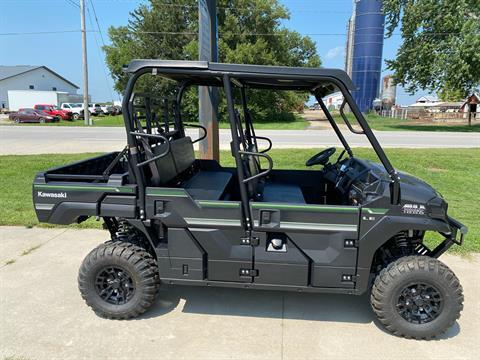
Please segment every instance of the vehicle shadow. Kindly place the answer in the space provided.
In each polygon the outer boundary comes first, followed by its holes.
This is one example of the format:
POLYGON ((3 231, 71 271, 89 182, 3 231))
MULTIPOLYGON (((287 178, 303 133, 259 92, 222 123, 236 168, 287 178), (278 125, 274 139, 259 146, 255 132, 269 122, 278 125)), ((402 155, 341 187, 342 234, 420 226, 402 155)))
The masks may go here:
POLYGON ((314 321, 331 321, 357 323, 371 323, 374 319, 374 315, 371 311, 368 296, 355 296, 347 295, 303 293, 276 291, 250 290, 226 288, 210 288, 190 286, 172 286, 164 285, 159 292, 157 301, 141 318, 150 318, 164 315, 182 306, 181 311, 185 313, 250 317, 279 318, 314 321))
MULTIPOLYGON (((144 314, 137 319, 145 319, 159 317, 177 309, 185 313, 212 315, 219 315, 281 319, 287 319, 313 321, 325 321, 366 324, 372 323, 383 332, 390 334, 377 319, 371 309, 368 295, 357 296, 351 295, 303 293, 291 292, 237 289, 231 288, 217 288, 189 286, 176 286, 162 285, 157 302, 144 314)), ((460 326, 457 321, 453 326, 435 340, 442 340, 452 338, 460 333, 460 326)))

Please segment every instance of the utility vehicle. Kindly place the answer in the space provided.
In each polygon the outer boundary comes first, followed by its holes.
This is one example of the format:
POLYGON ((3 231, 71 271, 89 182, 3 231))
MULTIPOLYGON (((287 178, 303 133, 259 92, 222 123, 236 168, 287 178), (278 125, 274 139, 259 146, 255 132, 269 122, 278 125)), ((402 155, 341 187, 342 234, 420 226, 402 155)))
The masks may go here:
POLYGON ((373 310, 387 330, 395 334, 421 339, 434 337, 449 328, 460 315, 463 304, 462 288, 453 272, 437 258, 454 244, 462 245, 467 228, 447 215, 447 202, 431 186, 413 176, 396 172, 352 98, 353 82, 342 70, 212 63, 196 61, 134 60, 126 70, 130 75, 122 106, 128 145, 124 149, 36 174, 33 186, 33 201, 39 221, 60 224, 80 223, 90 217, 102 218, 112 238, 88 254, 80 268, 78 280, 81 295, 98 315, 113 319, 128 319, 140 315, 151 306, 161 284, 188 285, 361 295, 370 290, 373 310), (335 157, 336 148, 323 149, 306 161, 304 170, 274 169, 274 162, 268 153, 273 146, 271 139, 256 135, 253 114, 249 111, 247 95, 252 91, 284 91, 300 91, 314 95, 344 149, 335 157), (231 151, 236 167, 225 167, 215 160, 196 159, 193 144, 210 136, 203 126, 185 121, 182 101, 188 88, 198 86, 218 87, 226 100, 231 133, 231 151), (345 98, 340 112, 348 130, 367 137, 381 163, 377 163, 357 158, 322 100, 326 95, 340 90, 345 98), (141 77, 163 77, 177 84, 173 96, 163 98, 139 92, 135 86, 141 77), (437 245, 428 247, 423 240, 428 232, 441 234, 437 245), (357 123, 353 125, 345 114, 347 104, 357 123))

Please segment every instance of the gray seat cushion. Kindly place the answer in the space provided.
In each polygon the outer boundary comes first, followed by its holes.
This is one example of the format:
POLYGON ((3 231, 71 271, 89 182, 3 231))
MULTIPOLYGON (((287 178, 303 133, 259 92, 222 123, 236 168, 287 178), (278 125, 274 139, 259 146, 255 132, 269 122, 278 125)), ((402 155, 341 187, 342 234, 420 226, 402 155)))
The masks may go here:
POLYGON ((195 199, 208 200, 217 200, 221 199, 225 192, 232 177, 232 174, 228 172, 214 171, 201 171, 185 182, 184 187, 187 192, 195 199))
POLYGON ((272 183, 268 183, 264 185, 262 201, 265 202, 270 202, 293 203, 298 203, 302 204, 306 203, 302 192, 301 188, 298 186, 287 184, 272 183))

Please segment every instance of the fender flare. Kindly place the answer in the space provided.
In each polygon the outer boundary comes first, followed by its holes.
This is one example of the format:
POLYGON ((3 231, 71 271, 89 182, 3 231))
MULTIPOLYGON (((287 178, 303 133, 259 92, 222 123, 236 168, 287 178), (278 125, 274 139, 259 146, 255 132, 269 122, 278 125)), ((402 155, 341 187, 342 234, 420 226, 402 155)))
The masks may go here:
POLYGON ((415 230, 434 231, 447 233, 451 231, 450 227, 447 222, 441 220, 424 217, 387 216, 385 216, 368 230, 364 233, 360 233, 358 250, 357 265, 359 280, 356 285, 356 292, 360 294, 367 290, 370 271, 374 256, 377 250, 395 235, 401 231, 410 229, 415 230))

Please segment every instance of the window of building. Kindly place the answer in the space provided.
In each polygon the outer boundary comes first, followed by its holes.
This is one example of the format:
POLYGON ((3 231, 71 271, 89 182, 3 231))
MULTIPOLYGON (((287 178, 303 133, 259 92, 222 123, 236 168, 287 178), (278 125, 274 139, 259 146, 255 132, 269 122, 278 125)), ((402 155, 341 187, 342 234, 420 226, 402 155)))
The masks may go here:
POLYGON ((57 91, 57 87, 52 87, 52 91, 57 91))
POLYGON ((34 85, 29 85, 29 89, 34 89, 34 85))

